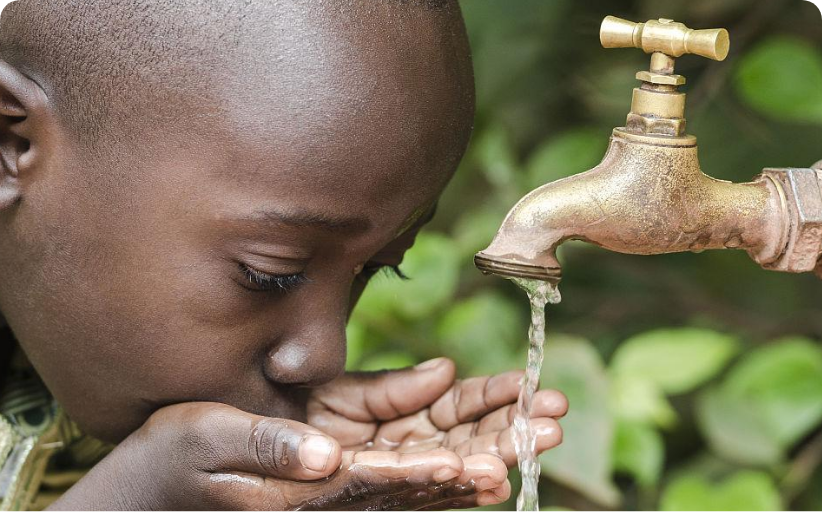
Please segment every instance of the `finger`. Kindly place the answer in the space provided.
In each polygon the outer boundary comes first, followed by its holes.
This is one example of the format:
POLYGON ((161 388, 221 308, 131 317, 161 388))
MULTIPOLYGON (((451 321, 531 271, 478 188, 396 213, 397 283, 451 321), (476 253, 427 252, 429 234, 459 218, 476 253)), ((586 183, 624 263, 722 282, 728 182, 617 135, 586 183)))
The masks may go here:
POLYGON ((403 510, 420 508, 433 503, 464 498, 503 486, 508 472, 501 460, 487 455, 469 457, 464 460, 451 451, 441 449, 425 453, 405 454, 394 452, 345 452, 340 470, 329 479, 318 482, 296 482, 262 478, 244 474, 212 475, 210 494, 222 500, 217 503, 238 503, 248 509, 355 510, 403 510), (225 496, 234 496, 230 501, 225 496))
POLYGON ((489 506, 503 503, 510 499, 512 490, 510 482, 506 480, 503 485, 497 488, 479 493, 476 500, 477 506, 489 506))
POLYGON ((323 404, 313 401, 308 404, 308 424, 325 432, 333 432, 335 439, 349 450, 363 450, 377 438, 377 432, 380 426, 379 422, 373 420, 365 421, 354 421, 335 411, 329 409, 323 404))
MULTIPOLYGON (((556 419, 562 418, 567 414, 568 408, 568 401, 564 394, 555 390, 541 390, 534 395, 531 412, 531 418, 549 417, 556 419)), ((475 433, 479 435, 498 431, 510 427, 513 423, 514 417, 517 411, 517 404, 512 404, 491 413, 480 419, 475 429, 475 433)))
POLYGON ((391 480, 400 479, 413 484, 443 483, 459 476, 464 468, 463 459, 450 450, 439 449, 427 452, 415 453, 402 453, 390 451, 356 452, 347 467, 349 471, 358 472, 369 475, 369 478, 379 478, 391 480))
POLYGON ((446 434, 435 427, 430 421, 428 411, 421 411, 417 413, 381 425, 373 439, 372 450, 398 450, 404 453, 427 451, 442 447, 446 434))
POLYGON ((344 452, 340 469, 328 479, 314 482, 299 482, 261 477, 257 475, 242 473, 209 474, 208 495, 213 503, 220 508, 239 507, 258 510, 357 510, 406 509, 407 500, 417 494, 435 493, 439 496, 463 497, 471 494, 468 490, 464 491, 455 488, 455 484, 464 467, 462 459, 451 451, 441 449, 421 454, 402 454, 395 452, 344 452))
MULTIPOLYGON (((517 411, 517 404, 515 403, 497 410, 485 416, 476 422, 460 424, 449 431, 441 446, 452 449, 476 436, 495 433, 510 427, 513 423, 514 417, 517 411)), ((538 391, 534 396, 531 413, 531 418, 550 417, 557 419, 567 414, 568 404, 567 400, 563 394, 554 390, 538 391)))
MULTIPOLYGON (((518 462, 513 444, 511 427, 500 431, 474 437, 460 444, 453 448, 455 452, 464 457, 475 454, 485 453, 500 456, 508 467, 512 467, 518 462)), ((558 422, 552 418, 538 418, 531 421, 536 437, 536 449, 538 454, 557 446, 562 443, 562 430, 558 422)))
POLYGON ((438 485, 381 498, 377 502, 373 502, 366 508, 383 509, 389 508, 408 510, 418 509, 429 506, 434 503, 459 500, 497 489, 504 485, 507 480, 508 469, 498 457, 483 454, 469 457, 463 459, 464 469, 458 477, 446 485, 438 485))
POLYGON ((220 404, 215 404, 204 412, 198 414, 193 420, 187 442, 194 446, 206 444, 214 455, 209 462, 210 467, 200 469, 215 472, 227 470, 260 475, 289 480, 315 480, 327 477, 340 467, 342 449, 336 441, 313 427, 294 421, 257 416, 220 404))
POLYGON ((497 488, 507 481, 508 473, 508 468, 500 458, 493 455, 485 454, 480 454, 470 455, 463 458, 464 464, 464 470, 457 480, 458 485, 471 485, 477 493, 497 488))
MULTIPOLYGON (((429 361, 418 366, 401 370, 372 373, 350 373, 335 381, 333 385, 316 392, 315 399, 328 410, 325 415, 339 415, 356 422, 388 421, 417 412, 430 405, 445 393, 454 381, 456 369, 453 362, 445 357, 429 361)), ((317 411, 312 418, 312 424, 315 417, 321 421, 329 421, 331 418, 323 418, 323 411, 317 411)))
POLYGON ((441 397, 437 400, 431 408, 431 418, 433 423, 442 430, 448 430, 461 423, 472 421, 504 406, 516 402, 519 394, 521 380, 523 375, 523 371, 514 371, 498 375, 474 378, 469 379, 458 382, 441 397))
MULTIPOLYGON (((567 413, 568 409, 568 401, 564 394, 555 390, 541 390, 534 395, 531 412, 531 418, 535 418, 547 417, 557 419, 564 417, 567 413)), ((480 420, 476 430, 476 434, 484 434, 504 429, 511 426, 517 411, 517 404, 515 403, 498 410, 484 417, 480 420)))
POLYGON ((503 503, 510 499, 512 490, 510 482, 507 479, 502 485, 497 488, 476 493, 470 496, 463 498, 450 499, 424 507, 419 510, 440 510, 469 509, 479 507, 498 505, 503 503))
POLYGON ((454 493, 458 496, 468 495, 469 491, 462 492, 454 487, 464 468, 463 460, 451 451, 441 449, 423 453, 405 454, 394 452, 345 452, 341 470, 328 485, 308 491, 312 496, 303 501, 303 508, 308 510, 387 509, 408 508, 408 500, 419 499, 423 495, 454 493))

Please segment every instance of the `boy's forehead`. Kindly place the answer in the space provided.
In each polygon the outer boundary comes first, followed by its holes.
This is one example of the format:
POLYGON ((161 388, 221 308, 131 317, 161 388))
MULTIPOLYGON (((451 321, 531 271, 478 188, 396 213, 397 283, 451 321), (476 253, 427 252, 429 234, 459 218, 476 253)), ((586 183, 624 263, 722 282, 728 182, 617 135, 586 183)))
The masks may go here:
MULTIPOLYGON (((454 123, 471 113, 473 98, 473 80, 468 49, 461 39, 452 37, 428 16, 414 15, 415 9, 401 17, 385 15, 360 18, 339 12, 296 15, 293 19, 278 18, 270 29, 282 37, 272 37, 268 46, 249 42, 246 49, 225 56, 223 64, 212 67, 205 94, 218 104, 205 107, 215 107, 235 123, 237 131, 250 131, 282 137, 318 136, 337 130, 338 124, 346 124, 345 130, 353 135, 361 131, 372 136, 384 132, 379 125, 389 124, 412 135, 419 133, 415 124, 429 124, 441 119, 454 123)), ((387 2, 376 2, 377 7, 387 2)))
POLYGON ((210 132, 224 141, 219 148, 234 166, 233 179, 271 179, 308 180, 329 186, 346 185, 353 179, 371 187, 406 188, 407 184, 424 180, 439 188, 451 175, 470 135, 473 113, 473 80, 468 50, 461 38, 451 38, 427 16, 408 15, 389 26, 377 23, 381 17, 368 21, 349 19, 341 15, 319 21, 316 16, 295 16, 288 31, 312 35, 293 41, 278 39, 264 51, 227 60, 195 97, 200 101, 191 103, 195 127, 187 120, 189 130, 210 132))
POLYGON ((315 129, 324 115, 326 125, 337 121, 340 115, 358 115, 400 112, 400 119, 422 120, 420 105, 436 106, 445 97, 427 89, 452 87, 463 94, 463 105, 471 102, 473 90, 469 52, 457 0, 269 0, 237 2, 204 2, 200 0, 132 0, 124 2, 21 0, 4 11, 0 46, 8 51, 10 60, 43 84, 65 122, 82 142, 95 146, 111 139, 122 140, 145 128, 151 130, 178 122, 191 131, 192 121, 222 118, 247 135, 272 130, 299 132, 305 122, 315 129), (425 102, 406 102, 408 95, 426 96, 425 102))
MULTIPOLYGON (((181 0, 170 4, 159 0, 133 0, 129 2, 99 4, 102 11, 138 4, 147 6, 139 12, 141 33, 165 33, 141 42, 141 49, 121 48, 120 43, 94 48, 93 56, 105 81, 124 80, 111 88, 65 86, 67 91, 84 90, 94 106, 104 104, 105 129, 118 141, 102 153, 106 168, 156 168, 159 174, 174 172, 164 164, 210 174, 215 180, 249 190, 298 190, 290 185, 302 185, 301 196, 342 202, 342 194, 360 194, 362 206, 378 208, 399 195, 409 204, 431 202, 454 171, 470 135, 473 115, 473 76, 468 45, 456 0, 280 0, 228 3, 181 0), (134 60, 144 63, 113 74, 107 69, 134 60), (168 9, 181 15, 167 22, 159 16, 168 9)), ((105 12, 107 21, 101 32, 134 31, 134 23, 109 27, 125 17, 105 12)), ((93 82, 96 73, 83 73, 93 82)))

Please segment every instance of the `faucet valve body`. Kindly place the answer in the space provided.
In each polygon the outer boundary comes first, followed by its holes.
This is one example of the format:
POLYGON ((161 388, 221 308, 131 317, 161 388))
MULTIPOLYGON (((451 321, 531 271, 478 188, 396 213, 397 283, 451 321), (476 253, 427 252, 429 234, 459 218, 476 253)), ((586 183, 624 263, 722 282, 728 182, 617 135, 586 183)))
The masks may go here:
POLYGON ((628 116, 626 127, 628 131, 639 134, 681 137, 686 135, 685 104, 685 94, 678 91, 678 87, 685 84, 686 80, 683 76, 675 74, 675 58, 687 54, 694 54, 720 61, 725 59, 729 53, 730 37, 726 29, 694 30, 668 19, 653 20, 646 23, 635 23, 608 15, 602 23, 600 34, 601 44, 606 48, 639 48, 652 55, 650 70, 637 73, 637 79, 643 82, 642 86, 634 90, 631 112, 628 116))
POLYGON ((719 61, 726 59, 730 48, 730 36, 726 29, 693 30, 682 24, 669 19, 652 20, 645 23, 635 23, 609 15, 603 21, 600 36, 603 48, 637 48, 649 53, 663 53, 671 57, 679 57, 686 54, 693 54, 719 61))

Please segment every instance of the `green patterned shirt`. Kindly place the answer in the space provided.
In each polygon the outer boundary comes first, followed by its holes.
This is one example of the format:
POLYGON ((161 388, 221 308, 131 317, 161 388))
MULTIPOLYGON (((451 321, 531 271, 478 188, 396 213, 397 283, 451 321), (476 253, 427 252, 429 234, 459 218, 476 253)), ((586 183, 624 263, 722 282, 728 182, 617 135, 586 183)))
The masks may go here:
POLYGON ((0 356, 0 456, 0 510, 29 510, 46 508, 110 451, 111 447, 82 434, 79 430, 65 415, 15 343, 8 328, 0 327, 0 346, 11 350, 11 355, 0 356))

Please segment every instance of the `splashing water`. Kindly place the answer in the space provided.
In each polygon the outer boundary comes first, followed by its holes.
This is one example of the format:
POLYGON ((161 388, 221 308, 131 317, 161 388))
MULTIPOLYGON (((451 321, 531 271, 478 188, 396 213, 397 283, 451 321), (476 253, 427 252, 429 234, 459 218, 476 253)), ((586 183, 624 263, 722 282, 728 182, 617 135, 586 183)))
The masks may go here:
POLYGON ((540 474, 540 466, 536 451, 536 436, 530 421, 533 398, 538 386, 544 355, 545 331, 545 305, 560 303, 561 297, 556 285, 547 282, 527 279, 513 279, 514 282, 528 294, 531 306, 531 325, 529 329, 529 338, 530 344, 525 378, 522 384, 513 425, 512 436, 522 478, 522 488, 517 500, 517 511, 539 511, 538 485, 540 474))

